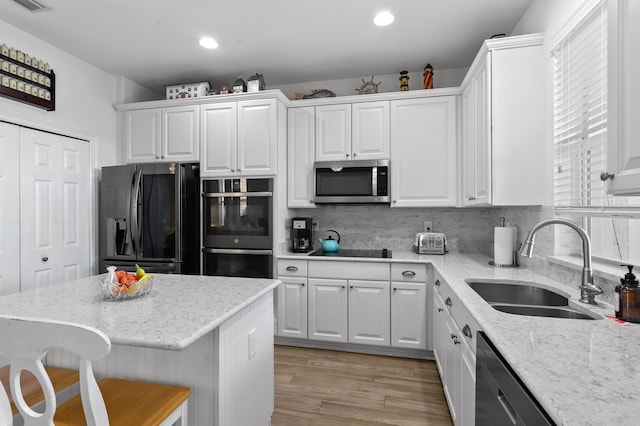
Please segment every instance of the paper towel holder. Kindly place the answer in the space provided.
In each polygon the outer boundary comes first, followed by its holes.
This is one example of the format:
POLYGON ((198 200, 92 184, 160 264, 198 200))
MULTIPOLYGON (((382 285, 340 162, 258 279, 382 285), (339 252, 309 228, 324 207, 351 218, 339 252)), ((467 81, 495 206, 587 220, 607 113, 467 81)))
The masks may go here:
POLYGON ((516 262, 516 254, 514 251, 514 263, 512 264, 497 264, 492 260, 488 262, 489 265, 497 267, 517 267, 521 266, 516 262))

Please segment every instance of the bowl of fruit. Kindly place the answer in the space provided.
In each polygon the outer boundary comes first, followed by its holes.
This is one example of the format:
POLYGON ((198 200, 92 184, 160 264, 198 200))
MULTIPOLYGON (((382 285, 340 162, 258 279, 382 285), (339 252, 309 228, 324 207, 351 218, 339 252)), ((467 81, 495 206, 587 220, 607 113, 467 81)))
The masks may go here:
POLYGON ((104 297, 108 299, 124 300, 139 297, 149 293, 152 287, 153 277, 136 264, 136 273, 133 274, 121 269, 120 270, 113 266, 107 267, 108 273, 107 277, 103 280, 101 289, 104 297))

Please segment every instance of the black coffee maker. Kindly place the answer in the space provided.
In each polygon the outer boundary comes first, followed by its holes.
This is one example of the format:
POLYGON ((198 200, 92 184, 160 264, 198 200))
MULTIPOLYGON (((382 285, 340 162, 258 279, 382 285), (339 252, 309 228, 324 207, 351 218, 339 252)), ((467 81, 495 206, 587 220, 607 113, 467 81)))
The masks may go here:
POLYGON ((291 230, 292 246, 292 252, 299 253, 305 253, 313 250, 313 232, 312 228, 313 224, 313 219, 308 217, 299 217, 297 218, 292 218, 291 230))

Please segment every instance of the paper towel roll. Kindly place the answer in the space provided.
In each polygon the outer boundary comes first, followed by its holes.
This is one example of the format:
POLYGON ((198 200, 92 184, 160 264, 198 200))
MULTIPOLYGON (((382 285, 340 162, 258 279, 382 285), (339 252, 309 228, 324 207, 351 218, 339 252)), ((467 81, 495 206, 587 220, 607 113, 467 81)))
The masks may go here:
POLYGON ((514 257, 515 243, 516 227, 494 227, 494 261, 496 265, 512 265, 514 257))

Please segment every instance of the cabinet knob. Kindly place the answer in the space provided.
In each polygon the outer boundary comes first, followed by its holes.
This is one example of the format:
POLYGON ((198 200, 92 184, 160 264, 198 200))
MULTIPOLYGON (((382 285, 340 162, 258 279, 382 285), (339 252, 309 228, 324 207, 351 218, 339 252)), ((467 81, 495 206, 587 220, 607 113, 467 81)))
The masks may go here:
POLYGON ((241 171, 241 169, 238 168, 237 171, 239 174, 241 171))
POLYGON ((356 157, 356 153, 353 153, 353 157, 356 157))
POLYGON ((397 288, 394 287, 393 290, 395 293, 397 290, 397 288))
POLYGON ((234 169, 230 169, 231 172, 234 173, 235 173, 235 170, 234 169))
POLYGON ((350 289, 353 289, 355 287, 352 285, 351 284, 350 289))
POLYGON ((445 304, 448 306, 452 306, 452 302, 450 298, 451 297, 447 297, 446 301, 445 299, 445 304))
POLYGON ((473 338, 473 336, 470 328, 468 324, 467 324, 463 327, 462 331, 465 336, 469 338, 473 338))
POLYGON ((343 285, 343 286, 340 287, 343 289, 345 289, 347 287, 343 285))
POLYGON ((440 281, 438 280, 435 281, 435 286, 440 286, 440 281))
POLYGON ((393 200, 394 205, 396 202, 397 204, 397 200, 393 200))
POLYGON ((305 284, 303 283, 300 284, 302 285, 300 286, 305 287, 305 284))
POLYGON ((438 308, 438 312, 443 312, 443 309, 442 308, 438 308))
POLYGON ((46 256, 42 258, 43 263, 44 262, 47 262, 48 260, 48 256, 47 258, 46 256))
POLYGON ((345 154, 348 159, 349 155, 350 154, 345 154))
POLYGON ((602 171, 600 175, 600 179, 603 181, 609 180, 609 179, 613 180, 615 176, 615 174, 614 173, 610 173, 606 171, 602 171))
POLYGON ((468 201, 472 201, 476 199, 475 197, 470 197, 469 196, 468 201))
POLYGON ((403 271, 402 274, 404 276, 413 277, 417 274, 413 271, 407 270, 408 271, 403 271))
POLYGON ((287 271, 296 272, 298 271, 298 268, 295 266, 288 266, 286 269, 287 271))
POLYGON ((155 158, 157 159, 161 158, 157 155, 155 155, 155 158))

